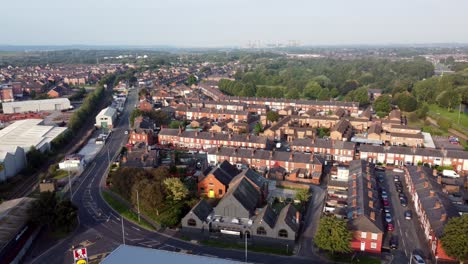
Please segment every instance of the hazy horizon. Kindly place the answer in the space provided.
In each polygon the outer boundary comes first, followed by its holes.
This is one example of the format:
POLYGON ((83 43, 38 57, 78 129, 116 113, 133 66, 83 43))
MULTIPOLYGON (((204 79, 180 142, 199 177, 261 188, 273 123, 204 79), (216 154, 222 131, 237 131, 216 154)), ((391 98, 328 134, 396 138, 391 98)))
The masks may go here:
POLYGON ((102 0, 96 3, 91 0, 74 1, 48 0, 37 1, 27 0, 3 2, 2 9, 7 11, 0 16, 0 23, 7 26, 0 28, 0 45, 25 46, 68 46, 72 45, 95 46, 149 46, 198 47, 237 47, 244 46, 250 42, 267 43, 287 43, 292 40, 307 46, 402 45, 435 44, 468 44, 468 34, 464 34, 468 25, 465 13, 468 8, 468 1, 458 0, 423 0, 380 2, 369 0, 358 0, 354 1, 334 0, 325 2, 300 0, 287 2, 276 0, 268 1, 264 0, 250 1, 245 0, 229 1, 201 0, 160 1, 140 0, 129 1, 117 0, 102 0))

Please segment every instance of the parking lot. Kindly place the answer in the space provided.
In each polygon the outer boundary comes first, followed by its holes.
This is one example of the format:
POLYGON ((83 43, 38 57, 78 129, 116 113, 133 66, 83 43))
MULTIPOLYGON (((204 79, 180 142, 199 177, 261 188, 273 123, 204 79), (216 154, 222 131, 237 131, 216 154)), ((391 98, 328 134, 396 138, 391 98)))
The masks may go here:
MULTIPOLYGON (((411 198, 407 190, 404 180, 404 173, 399 171, 394 171, 391 169, 375 170, 375 175, 379 184, 380 193, 382 200, 382 204, 383 208, 382 212, 384 227, 386 230, 386 234, 384 237, 383 248, 390 250, 394 256, 393 263, 409 263, 410 259, 413 254, 418 254, 424 257, 426 260, 430 259, 430 255, 427 243, 423 235, 423 231, 419 223, 418 218, 412 205, 411 198), (408 210, 411 217, 405 214, 408 210)), ((428 260, 426 263, 430 263, 428 260)))

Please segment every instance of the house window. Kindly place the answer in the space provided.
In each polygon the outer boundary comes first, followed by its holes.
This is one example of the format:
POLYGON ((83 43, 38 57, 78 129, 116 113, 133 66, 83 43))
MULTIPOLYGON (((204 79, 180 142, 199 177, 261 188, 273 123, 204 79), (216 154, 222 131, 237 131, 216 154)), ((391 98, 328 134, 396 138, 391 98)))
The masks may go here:
POLYGON ((371 244, 371 249, 376 249, 377 247, 377 243, 373 242, 371 244))
POLYGON ((205 188, 204 190, 204 187, 201 187, 200 190, 202 192, 204 192, 205 188))
POLYGON ((266 235, 266 231, 264 227, 258 227, 256 233, 257 231, 257 235, 266 235))
POLYGON ((378 236, 378 234, 376 233, 372 233, 371 236, 372 240, 377 240, 378 236))
POLYGON ((361 232, 361 238, 364 239, 367 237, 367 233, 365 232, 361 232))
POLYGON ((194 219, 190 218, 187 222, 188 226, 196 226, 196 221, 194 219))
POLYGON ((280 231, 279 229, 278 236, 280 237, 287 238, 288 236, 288 232, 286 230, 282 229, 280 231))
POLYGON ((221 189, 218 190, 219 195, 222 195, 223 194, 223 190, 221 189))

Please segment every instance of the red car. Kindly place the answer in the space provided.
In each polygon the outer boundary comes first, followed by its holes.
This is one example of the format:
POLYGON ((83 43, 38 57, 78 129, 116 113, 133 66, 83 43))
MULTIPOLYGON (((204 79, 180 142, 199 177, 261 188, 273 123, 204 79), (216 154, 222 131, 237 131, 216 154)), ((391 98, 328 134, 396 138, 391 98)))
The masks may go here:
POLYGON ((393 231, 394 229, 394 225, 392 223, 388 223, 387 226, 387 230, 389 231, 393 231))
POLYGON ((388 200, 384 200, 383 202, 384 206, 389 206, 390 205, 388 200))

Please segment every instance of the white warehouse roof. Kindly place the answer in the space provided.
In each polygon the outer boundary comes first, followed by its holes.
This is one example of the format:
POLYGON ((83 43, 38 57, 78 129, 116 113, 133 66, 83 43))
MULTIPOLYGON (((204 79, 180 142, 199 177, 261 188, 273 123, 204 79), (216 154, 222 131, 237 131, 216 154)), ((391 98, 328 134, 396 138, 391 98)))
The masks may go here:
POLYGON ((140 264, 168 263, 175 264, 223 264, 246 263, 236 261, 204 256, 194 255, 149 248, 140 247, 125 245, 120 245, 103 260, 100 264, 126 264, 136 262, 140 264))
POLYGON ((61 104, 70 105, 70 102, 68 98, 56 98, 52 99, 32 100, 9 102, 7 102, 3 103, 3 107, 11 107, 24 106, 31 105, 50 104, 61 104))
POLYGON ((116 109, 112 107, 108 107, 103 109, 99 112, 98 116, 106 116, 113 117, 116 113, 116 109))
POLYGON ((27 152, 31 146, 35 146, 37 149, 41 149, 44 145, 48 144, 59 135, 64 132, 68 128, 64 127, 46 126, 41 124, 43 120, 39 119, 25 119, 13 123, 0 131, 0 149, 10 149, 13 147, 21 147, 27 152))

